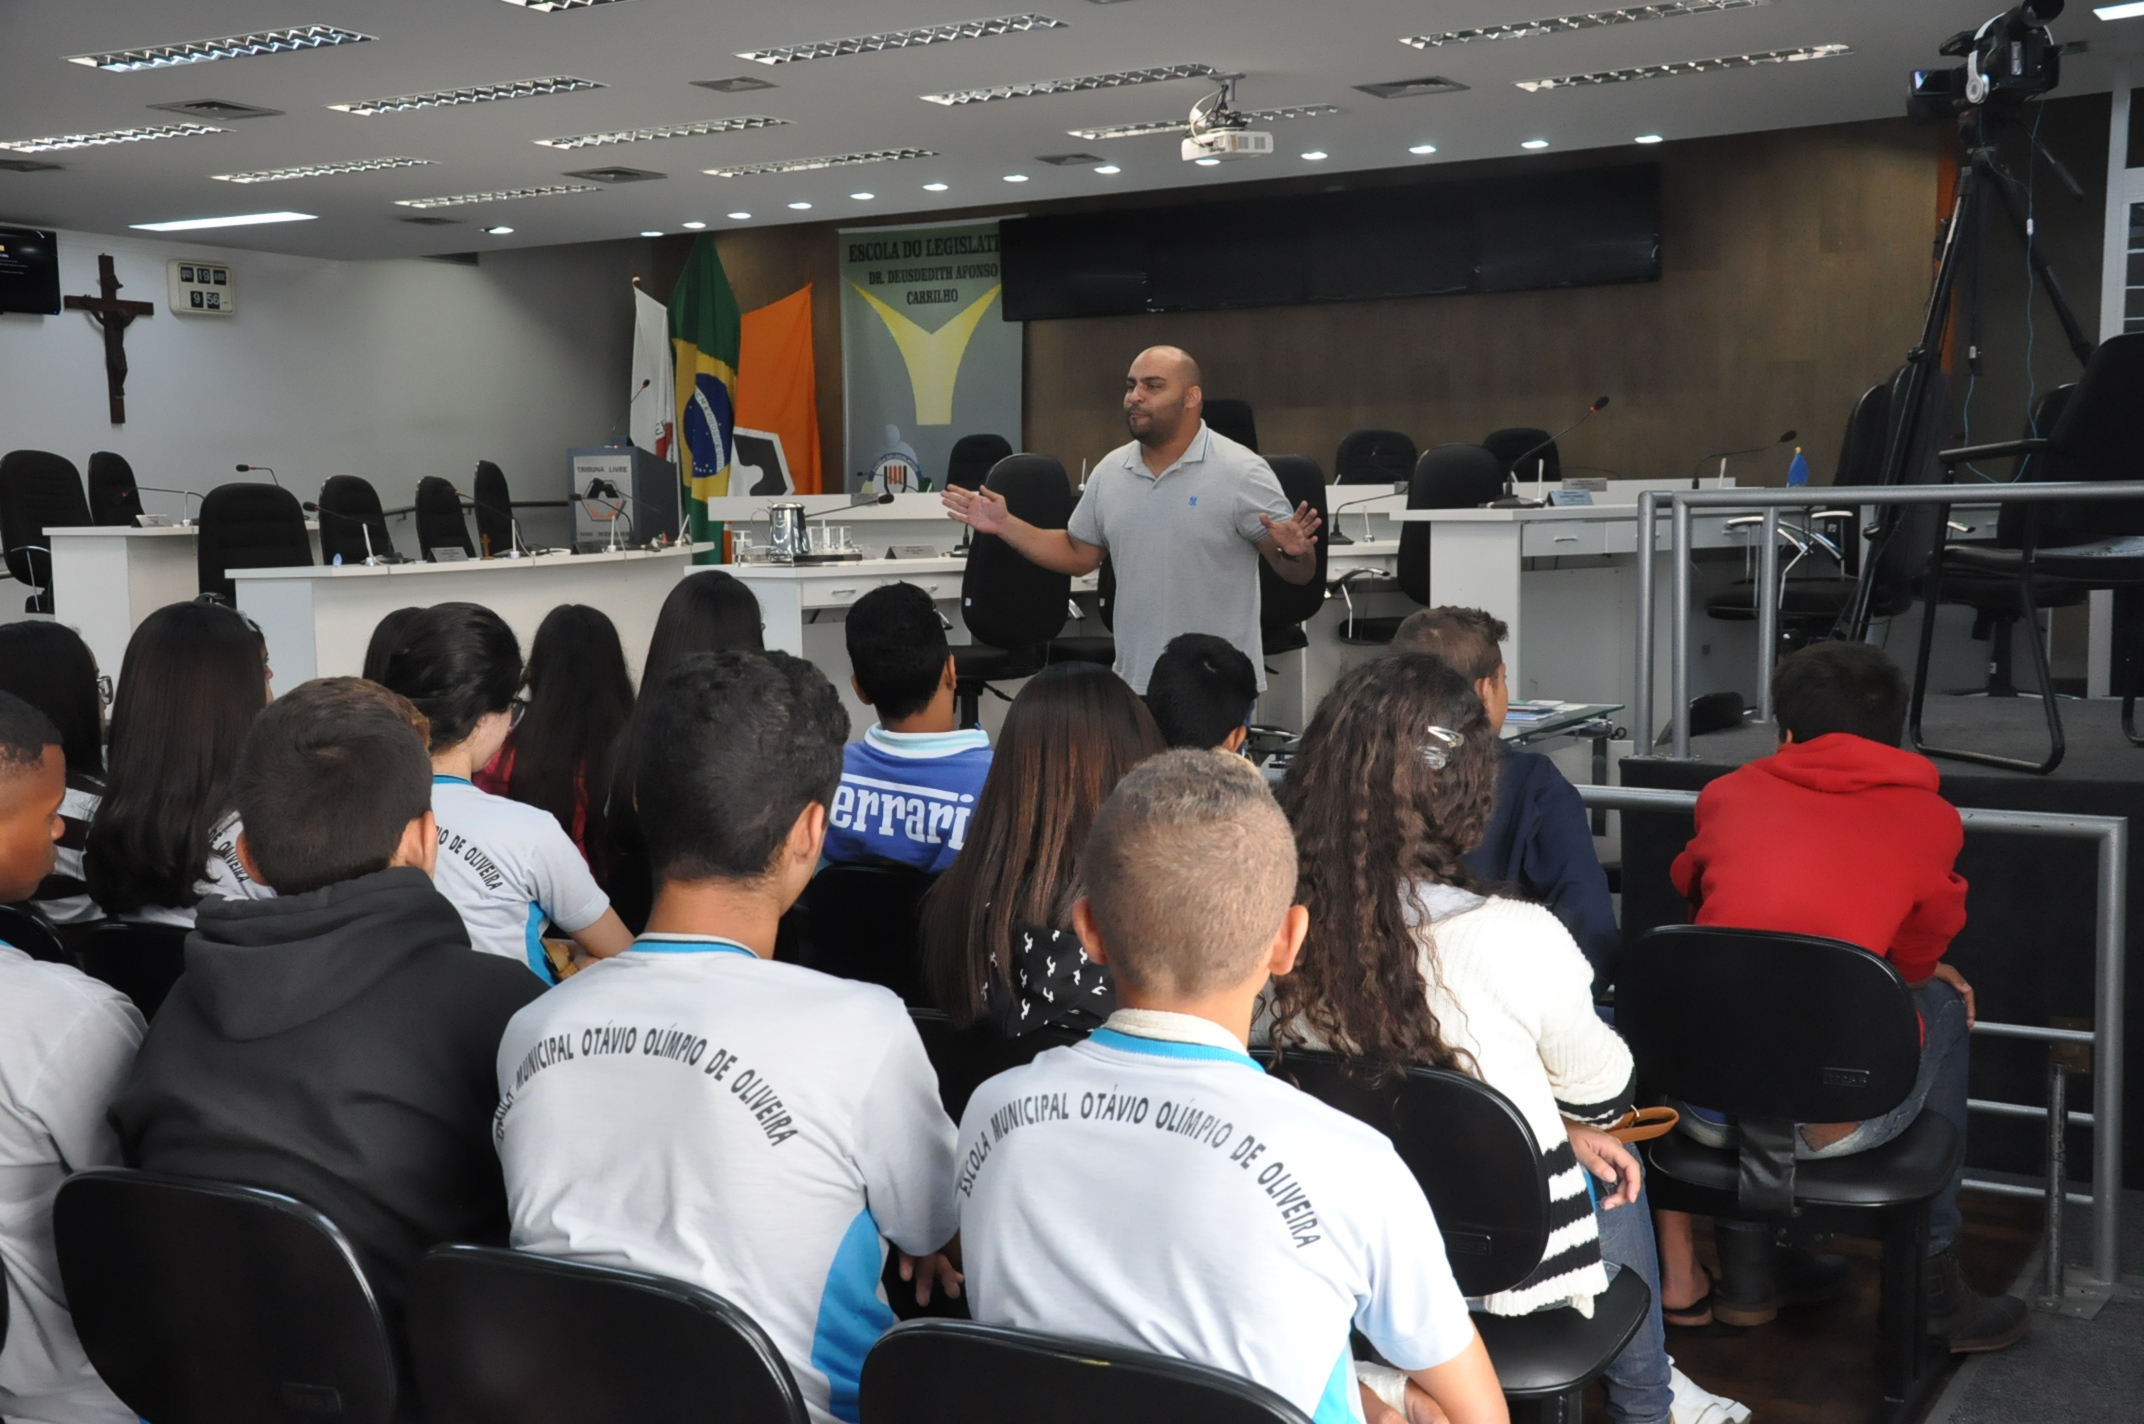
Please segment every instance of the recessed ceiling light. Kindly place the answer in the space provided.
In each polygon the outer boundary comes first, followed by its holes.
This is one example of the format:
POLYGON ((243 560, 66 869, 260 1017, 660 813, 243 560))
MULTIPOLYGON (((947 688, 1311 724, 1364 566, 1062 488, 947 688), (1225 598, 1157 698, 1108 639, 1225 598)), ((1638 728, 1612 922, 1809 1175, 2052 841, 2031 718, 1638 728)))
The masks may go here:
MULTIPOLYGON (((639 235, 643 238, 654 238, 664 235, 661 230, 642 230, 639 235)), ((512 0, 508 1, 512 4, 512 0)))
POLYGON ((226 174, 210 175, 214 180, 243 184, 247 184, 349 174, 418 166, 429 166, 433 161, 412 157, 383 157, 226 174))
POLYGON ((738 53, 738 57, 771 66, 816 59, 822 59, 1037 30, 1065 28, 1065 23, 1044 15, 1030 14, 983 19, 825 41, 804 43, 738 53))
POLYGON ((787 205, 790 209, 802 211, 811 209, 812 205, 809 201, 793 201, 787 205))
POLYGON ((1436 153, 1438 148, 1433 144, 1424 143, 1411 146, 1408 150, 1409 153, 1419 156, 1424 156, 1436 153))
POLYGON ((483 229, 487 234, 496 236, 513 234, 514 230, 511 226, 497 225, 483 229))
POLYGON ((791 121, 771 116, 748 115, 718 120, 585 134, 533 140, 538 145, 564 150, 748 131, 785 125, 791 121))
POLYGON ((1323 150, 1312 150, 1301 153, 1300 157, 1307 161, 1324 161, 1330 156, 1323 150))
POLYGON ((707 224, 703 221, 688 221, 681 224, 681 227, 688 230, 700 230, 706 228, 707 224))
POLYGON ((133 229, 157 232, 173 232, 316 220, 316 215, 287 211, 277 211, 201 218, 130 224, 133 229))
POLYGON ((1182 64, 1099 74, 1033 81, 921 95, 925 101, 948 107, 1026 97, 1107 89, 1193 78, 1219 77, 1221 71, 1206 64, 1182 64))
POLYGON ((1121 166, 1114 164, 1105 164, 1093 168, 1095 173, 1107 176, 1112 176, 1121 173, 1121 166))
POLYGON ((178 113, 194 118, 213 121, 222 120, 237 120, 282 115, 285 111, 226 100, 204 99, 149 105, 153 109, 178 113))
POLYGON ((227 133, 225 128, 189 123, 121 128, 103 131, 54 135, 28 139, 0 141, 0 150, 34 153, 146 141, 186 136, 227 133))
POLYGON ((2104 21, 2115 21, 2123 19, 2144 17, 2144 0, 2129 0, 2129 3, 2121 3, 2095 7, 2094 12, 2096 16, 2104 21))
POLYGON ((862 201, 869 201, 875 199, 875 194, 867 191, 850 193, 849 197, 853 200, 862 201))
POLYGON ((1003 181, 1010 183, 1023 183, 1029 181, 1028 175, 1017 173, 1003 175, 1003 181))
POLYGON ((1852 53, 1846 44, 1820 44, 1793 49, 1740 54, 1518 81, 1516 86, 1529 92, 1540 92, 1580 86, 1609 84, 1817 60, 1852 53))
POLYGON ((709 176, 734 177, 816 171, 831 168, 939 156, 935 151, 918 149, 891 149, 734 165, 703 170, 709 176))
POLYGON ((569 76, 552 76, 510 82, 505 84, 472 86, 451 90, 403 95, 371 100, 327 105, 331 110, 364 116, 441 107, 449 107, 600 88, 605 86, 601 83, 569 76))
POLYGON ((936 192, 943 192, 948 190, 948 185, 942 182, 934 182, 922 185, 925 191, 936 192))
POLYGON ((1207 167, 1218 166, 1221 161, 1219 158, 1209 157, 1204 157, 1194 160, 1195 166, 1207 167))
MULTIPOLYGON (((1069 136, 1091 141, 1100 141, 1164 135, 1181 135, 1189 132, 1187 119, 1178 118, 1068 131, 1069 136)), ((1337 106, 1326 104, 1311 104, 1250 111, 1243 115, 1251 123, 1265 123, 1326 116, 1345 112, 1337 106)))
POLYGON ((1634 142, 1643 145, 1653 145, 1663 142, 1663 136, 1658 134, 1646 134, 1635 137, 1634 142))
POLYGON ((740 75, 699 81, 690 81, 694 86, 725 93, 734 93, 770 89, 778 87, 773 81, 754 75, 740 75))
POLYGON ((1644 4, 1621 8, 1401 38, 1401 42, 1419 50, 1482 41, 1494 41, 1566 33, 1636 22, 1749 8, 1770 4, 1773 0, 1668 0, 1664 3, 1644 4))
POLYGON ((546 196, 603 191, 592 185, 580 184, 529 187, 509 190, 499 190, 406 200, 395 200, 396 205, 422 210, 443 207, 519 200, 546 196))
POLYGON ((507 3, 538 12, 556 12, 584 8, 616 2, 616 0, 506 0, 507 3))
POLYGON ((143 47, 120 51, 69 56, 69 62, 115 72, 135 71, 232 58, 371 41, 371 36, 326 25, 310 25, 241 35, 143 47))
POLYGON ((1549 140, 1538 138, 1521 141, 1520 148, 1527 150, 1541 150, 1549 147, 1549 140))
POLYGON ((749 220, 752 216, 751 212, 740 211, 736 211, 726 214, 727 218, 738 221, 749 220))

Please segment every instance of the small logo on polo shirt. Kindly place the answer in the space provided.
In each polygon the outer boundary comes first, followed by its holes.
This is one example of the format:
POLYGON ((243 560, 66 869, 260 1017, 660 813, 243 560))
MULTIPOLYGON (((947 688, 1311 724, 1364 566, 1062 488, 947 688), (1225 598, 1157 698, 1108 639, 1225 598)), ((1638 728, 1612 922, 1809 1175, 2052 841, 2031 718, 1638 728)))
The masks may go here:
POLYGON ((1199 501, 1198 496, 1192 495, 1188 497, 1188 502, 1190 507, 1196 507, 1199 501))

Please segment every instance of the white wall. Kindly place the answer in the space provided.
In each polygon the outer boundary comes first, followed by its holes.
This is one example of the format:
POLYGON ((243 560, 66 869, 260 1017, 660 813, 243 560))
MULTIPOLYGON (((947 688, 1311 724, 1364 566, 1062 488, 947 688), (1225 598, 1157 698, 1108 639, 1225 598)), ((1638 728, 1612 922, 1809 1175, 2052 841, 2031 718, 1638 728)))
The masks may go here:
MULTIPOLYGON (((204 491, 233 479, 236 462, 270 465, 301 499, 311 499, 329 476, 353 473, 371 479, 388 507, 408 503, 421 476, 438 474, 466 486, 477 459, 499 462, 517 499, 563 498, 569 478, 565 450, 622 436, 629 383, 632 264, 648 271, 647 243, 635 241, 487 252, 475 266, 432 260, 331 261, 157 240, 61 232, 62 292, 95 293, 99 253, 113 254, 124 298, 154 302, 157 311, 128 328, 127 424, 109 424, 101 333, 87 313, 0 315, 0 449, 35 448, 61 452, 81 468, 95 449, 124 454, 141 483, 204 491), (166 306, 166 259, 196 256, 229 264, 237 287, 238 313, 226 319, 175 315, 166 306)), ((563 538, 564 512, 533 512, 525 522, 533 539, 563 538)), ((171 496, 144 495, 151 512, 177 509, 171 496)))

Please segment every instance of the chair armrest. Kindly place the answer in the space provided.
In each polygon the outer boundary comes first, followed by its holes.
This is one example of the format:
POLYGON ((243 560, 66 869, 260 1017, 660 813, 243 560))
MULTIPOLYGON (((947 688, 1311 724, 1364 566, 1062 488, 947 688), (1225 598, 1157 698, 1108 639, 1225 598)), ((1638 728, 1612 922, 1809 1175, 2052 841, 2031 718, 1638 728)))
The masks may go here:
POLYGON ((2037 438, 1971 446, 1937 452, 1936 458, 1947 470, 1959 464, 1982 460, 2041 453, 2051 448, 2051 440, 2044 438, 2037 438))

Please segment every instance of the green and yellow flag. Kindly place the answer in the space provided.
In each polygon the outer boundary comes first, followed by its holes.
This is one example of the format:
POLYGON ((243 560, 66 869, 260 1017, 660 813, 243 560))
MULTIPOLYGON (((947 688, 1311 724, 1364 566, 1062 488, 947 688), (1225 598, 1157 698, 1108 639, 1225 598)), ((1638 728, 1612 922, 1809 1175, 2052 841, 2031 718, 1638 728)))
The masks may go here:
POLYGON ((720 562, 721 524, 709 519, 707 500, 730 494, 729 484, 735 423, 737 370, 741 340, 740 312, 710 233, 698 236, 669 302, 669 328, 674 355, 675 399, 689 538, 717 546, 694 557, 696 562, 720 562))

